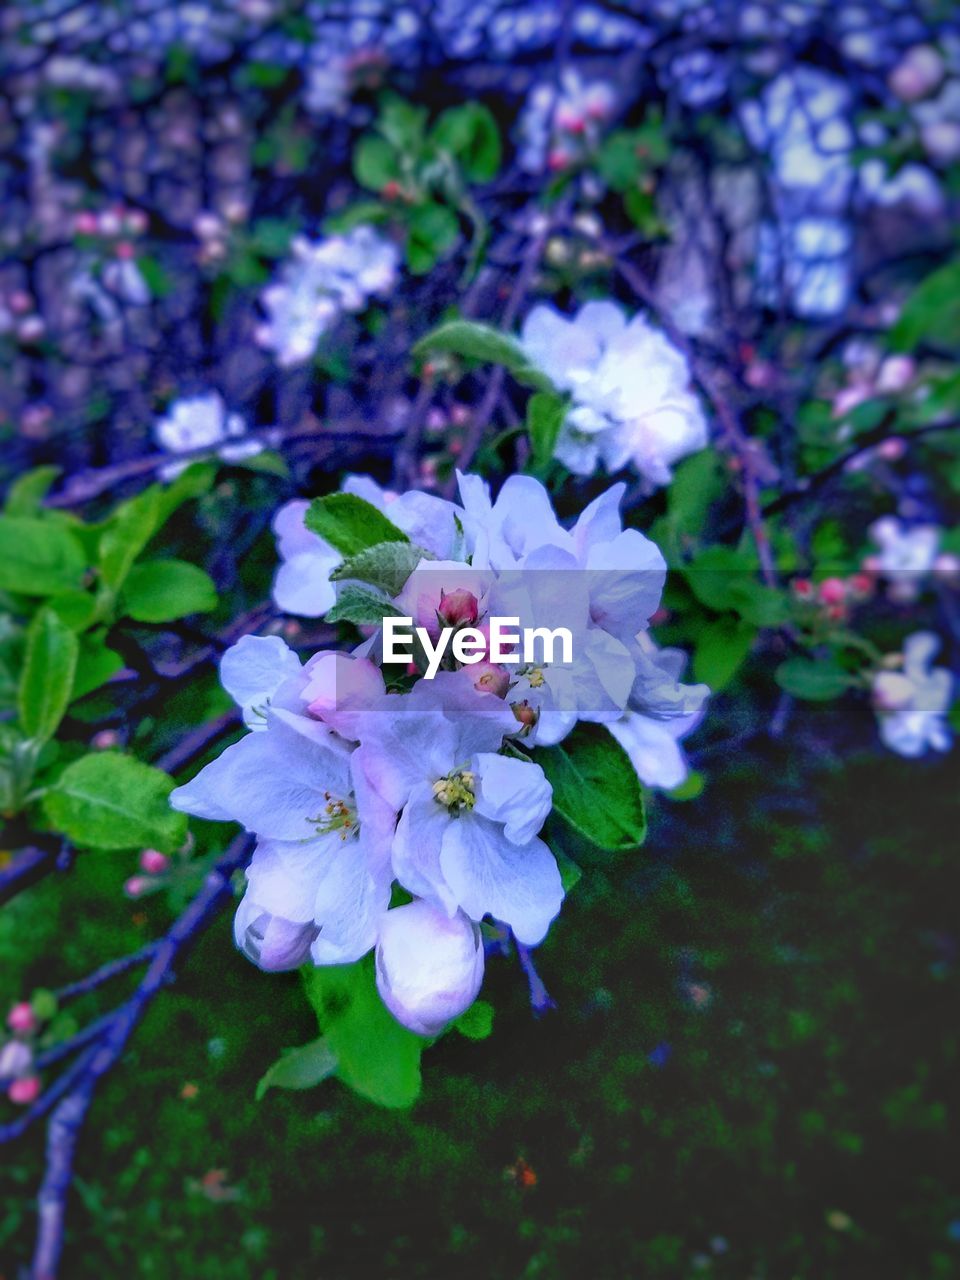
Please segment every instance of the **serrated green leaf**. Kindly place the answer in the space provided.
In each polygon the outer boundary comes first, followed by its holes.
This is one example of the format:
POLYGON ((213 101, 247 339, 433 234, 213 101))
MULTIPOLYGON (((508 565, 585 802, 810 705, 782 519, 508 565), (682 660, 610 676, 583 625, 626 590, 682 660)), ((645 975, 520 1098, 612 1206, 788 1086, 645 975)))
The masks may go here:
POLYGON ((79 541, 64 523, 41 518, 1 515, 0 520, 0 589, 32 597, 50 596, 80 586, 85 568, 85 558, 79 541))
POLYGON ((348 622, 358 626, 371 625, 379 625, 385 616, 401 616, 399 612, 385 596, 357 587, 347 586, 341 592, 335 604, 324 617, 327 623, 348 622))
POLYGON ((306 991, 326 1041, 337 1060, 336 1076, 358 1093, 385 1107, 404 1108, 414 1104, 420 1090, 420 1059, 424 1042, 397 1022, 383 1004, 376 989, 372 956, 368 956, 352 965, 312 967, 303 970, 306 991))
POLYGON ((642 844, 647 831, 642 786, 624 750, 604 728, 581 723, 559 746, 536 750, 535 757, 552 785, 554 808, 566 822, 598 848, 612 852, 634 849, 642 844))
POLYGON ((27 631, 24 663, 18 689, 18 706, 20 725, 27 737, 41 743, 53 737, 65 713, 71 699, 78 657, 79 645, 75 633, 51 608, 45 607, 37 613, 27 631))
POLYGON ((146 562, 133 566, 128 575, 120 596, 120 612, 139 622, 160 623, 194 614, 214 610, 218 601, 216 587, 209 575, 199 567, 178 559, 167 559, 146 562))
POLYGON ((408 542, 407 536, 373 505, 353 494, 335 493, 312 501, 305 515, 305 527, 322 538, 344 556, 349 557, 383 542, 408 542))
POLYGON ((181 846, 186 836, 187 816, 172 809, 167 801, 175 782, 166 774, 133 758, 113 752, 98 752, 84 756, 67 766, 47 791, 43 801, 46 817, 52 826, 78 846, 110 850, 148 847, 171 853, 181 846))
POLYGON ((304 1090, 314 1087, 332 1075, 337 1069, 337 1059, 325 1037, 321 1037, 303 1046, 283 1050, 279 1059, 272 1064, 257 1084, 255 1098, 259 1102, 270 1088, 275 1087, 297 1090, 304 1090))
POLYGON ((330 574, 331 580, 353 580, 363 582, 378 588, 391 596, 399 594, 410 575, 422 559, 435 559, 428 552, 414 544, 391 541, 377 544, 349 557, 330 574))

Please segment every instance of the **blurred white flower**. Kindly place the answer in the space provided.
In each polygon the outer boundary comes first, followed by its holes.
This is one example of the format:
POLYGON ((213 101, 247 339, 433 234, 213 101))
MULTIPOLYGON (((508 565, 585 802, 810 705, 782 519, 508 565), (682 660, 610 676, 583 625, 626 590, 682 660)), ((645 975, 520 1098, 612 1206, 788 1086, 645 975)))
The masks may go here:
POLYGON ((255 337, 261 346, 273 352, 281 367, 291 367, 310 360, 320 338, 336 321, 342 312, 358 312, 367 305, 372 296, 387 296, 397 279, 398 249, 369 226, 359 226, 344 235, 328 237, 314 244, 299 236, 291 244, 291 256, 281 269, 279 279, 262 290, 261 302, 268 318, 258 326, 255 337))
MULTIPOLYGON (((190 452, 208 447, 225 462, 238 462, 260 453, 264 446, 255 439, 241 439, 247 435, 246 423, 239 414, 228 412, 222 397, 216 392, 209 392, 202 395, 180 399, 171 405, 166 415, 154 425, 154 435, 159 446, 170 453, 190 452)), ((184 461, 172 462, 160 468, 160 474, 164 480, 172 480, 197 458, 192 457, 184 461)))
POLYGON ((534 307, 523 326, 519 340, 528 359, 548 376, 560 390, 570 392, 573 401, 557 443, 556 456, 576 475, 591 475, 601 462, 612 472, 631 465, 653 485, 669 484, 672 463, 708 444, 707 425, 699 402, 691 387, 689 370, 682 354, 639 313, 629 321, 616 303, 600 301, 586 303, 573 318, 565 317, 548 305, 534 307))
POLYGON ((873 680, 873 699, 879 722, 881 740, 893 751, 908 758, 920 757, 929 749, 944 751, 950 747, 951 735, 945 717, 952 698, 953 678, 948 669, 931 667, 933 657, 941 646, 938 637, 928 632, 917 632, 905 641, 902 671, 883 670, 873 680))
POLYGON ((880 553, 866 558, 865 568, 884 577, 888 584, 890 598, 900 603, 909 603, 917 599, 926 575, 934 569, 942 531, 935 525, 907 526, 895 517, 887 515, 870 525, 869 533, 872 540, 880 549, 880 553))

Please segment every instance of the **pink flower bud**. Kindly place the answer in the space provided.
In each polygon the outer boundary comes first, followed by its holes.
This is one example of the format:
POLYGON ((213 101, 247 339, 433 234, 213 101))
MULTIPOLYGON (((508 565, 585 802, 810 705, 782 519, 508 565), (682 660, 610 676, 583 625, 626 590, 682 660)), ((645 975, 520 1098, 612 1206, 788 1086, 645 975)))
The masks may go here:
POLYGON ((886 358, 881 365, 877 379, 877 389, 886 394, 901 392, 912 382, 916 374, 916 364, 912 357, 905 355, 894 355, 886 358))
POLYGON ((866 572, 862 572, 851 575, 848 584, 851 595, 858 600, 863 600, 868 598, 872 593, 874 584, 874 580, 870 573, 866 572))
POLYGON ((558 171, 568 167, 571 159, 567 152, 558 148, 551 151, 548 157, 548 167, 553 171, 558 171))
POLYGON ((29 1002, 17 1002, 12 1006, 7 1016, 7 1025, 13 1032, 27 1034, 36 1030, 38 1025, 37 1019, 29 1002))
POLYGON ((22 315, 32 310, 34 305, 34 301, 30 293, 24 290, 15 290, 9 295, 8 303, 10 310, 17 315, 22 315))
POLYGON ((445 594, 442 589, 437 613, 443 624, 448 627, 471 626, 476 622, 479 616, 479 606, 476 596, 465 588, 460 588, 445 594))
POLYGON ((510 674, 504 666, 484 661, 467 668, 474 686, 478 691, 491 693, 501 698, 505 697, 510 685, 510 674))
POLYGON ((943 552, 936 556, 933 563, 933 568, 935 572, 953 578, 960 575, 960 557, 954 554, 947 552, 943 552))
POLYGON ((819 585, 818 593, 820 601, 827 605, 835 605, 843 602, 847 594, 847 585, 841 578, 833 577, 824 580, 819 585))
POLYGON ((7 1095, 10 1101, 18 1105, 28 1105, 35 1101, 41 1091, 41 1082, 39 1076, 34 1075, 23 1077, 13 1081, 8 1088, 7 1095))
POLYGON ((89 236, 97 235, 98 225, 97 217, 93 212, 84 210, 77 213, 74 219, 74 227, 77 234, 89 236))
POLYGON ((130 234, 137 235, 143 234, 146 230, 148 225, 148 219, 146 214, 142 210, 136 209, 127 210, 124 221, 126 229, 130 234))
POLYGON ((91 741, 92 747, 97 750, 106 750, 114 748, 118 746, 120 741, 120 737, 116 730, 105 729, 97 732, 93 737, 91 741))
POLYGON ((141 869, 150 875, 160 875, 166 872, 170 865, 168 856, 154 849, 144 849, 141 854, 139 860, 141 869))
POLYGON ((309 959, 311 946, 319 931, 313 922, 295 922, 272 914, 250 900, 249 892, 240 903, 234 922, 234 937, 238 949, 259 968, 267 972, 278 972, 296 969, 309 959))
POLYGON ((121 241, 116 244, 114 251, 117 258, 123 261, 129 261, 134 259, 136 255, 136 249, 132 242, 128 241, 121 241))
POLYGON ((100 235, 106 237, 114 237, 120 233, 122 225, 120 216, 115 210, 102 210, 98 216, 97 221, 97 228, 100 235))
POLYGON ((144 876, 136 875, 127 879, 123 886, 123 890, 126 896, 132 899, 136 899, 144 895, 152 887, 150 879, 144 876))
POLYGON ((807 601, 813 598, 814 592, 813 585, 809 579, 803 578, 797 578, 792 581, 791 585, 791 589, 794 595, 798 600, 807 601))
POLYGON ((461 910, 452 918, 426 901, 418 900, 389 911, 381 918, 379 941, 376 954, 376 982, 381 998, 396 1019, 415 1033, 426 1036, 436 1035, 451 1021, 462 1014, 476 999, 483 979, 484 953, 479 928, 461 910))
POLYGON ((45 331, 45 323, 39 315, 33 314, 26 317, 17 328, 17 335, 23 343, 32 343, 38 341, 43 335, 45 331))
POLYGON ((891 73, 888 82, 891 90, 902 102, 914 102, 927 96, 935 90, 942 80, 945 70, 943 59, 936 49, 928 45, 918 45, 908 50, 904 56, 891 73))
POLYGON ((879 445, 877 449, 878 456, 887 461, 898 461, 903 457, 906 451, 906 445, 902 438, 898 437, 890 437, 879 445))

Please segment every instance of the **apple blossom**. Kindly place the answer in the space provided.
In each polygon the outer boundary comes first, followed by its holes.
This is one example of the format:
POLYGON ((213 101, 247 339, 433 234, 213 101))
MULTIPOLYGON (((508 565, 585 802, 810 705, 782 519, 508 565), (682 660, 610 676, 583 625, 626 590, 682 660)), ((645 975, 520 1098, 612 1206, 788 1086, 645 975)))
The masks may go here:
MULTIPOLYGON (((208 448, 226 462, 240 462, 261 452, 263 446, 258 440, 240 438, 236 444, 229 441, 247 436, 247 429, 241 415, 228 412, 220 393, 212 391, 200 395, 177 400, 154 426, 154 435, 160 447, 169 452, 190 452, 208 448)), ((184 461, 172 462, 159 469, 164 480, 172 480, 184 470, 195 458, 184 461)))
POLYGON ((952 698, 953 676, 944 668, 932 668, 932 660, 940 646, 939 638, 929 632, 919 632, 909 636, 904 645, 902 671, 883 670, 873 677, 873 699, 879 722, 881 739, 892 751, 909 758, 921 756, 929 749, 944 751, 950 747, 951 735, 945 719, 952 698))
POLYGON ((475 1000, 482 982, 484 966, 484 950, 478 926, 461 911, 451 917, 426 901, 418 900, 386 912, 380 921, 376 957, 376 979, 378 991, 387 1007, 402 1024, 420 1035, 431 1036, 439 1034, 449 1022, 464 1012, 475 1000))
POLYGON ((870 537, 880 549, 880 554, 870 558, 870 569, 888 582, 890 598, 899 603, 909 604, 919 596, 925 576, 933 569, 941 538, 941 530, 935 525, 919 525, 909 526, 892 516, 886 516, 874 522, 869 529, 870 537))

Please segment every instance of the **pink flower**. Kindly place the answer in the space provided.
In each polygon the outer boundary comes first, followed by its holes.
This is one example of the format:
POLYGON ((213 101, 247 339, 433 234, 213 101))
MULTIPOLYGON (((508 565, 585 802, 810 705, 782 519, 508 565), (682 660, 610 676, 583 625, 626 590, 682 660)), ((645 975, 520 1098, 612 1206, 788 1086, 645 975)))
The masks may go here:
POLYGON ((840 578, 832 577, 821 582, 819 586, 819 598, 822 603, 828 605, 836 605, 843 602, 847 594, 847 584, 840 578))
POLYGON ((151 887, 151 883, 148 877, 136 875, 127 879, 123 886, 124 892, 127 897, 135 899, 144 895, 151 887))
POLYGON ((169 864, 169 857, 154 849, 146 849, 141 852, 139 862, 142 870, 151 875, 160 875, 167 871, 169 864))
POLYGON ((31 1005, 27 1002, 18 1002, 13 1005, 7 1017, 7 1025, 13 1032, 27 1034, 36 1030, 38 1023, 31 1005))
POLYGON ((7 1094, 10 1101, 18 1105, 28 1105, 37 1099, 41 1091, 41 1082, 39 1076, 33 1075, 14 1080, 8 1087, 7 1094))

